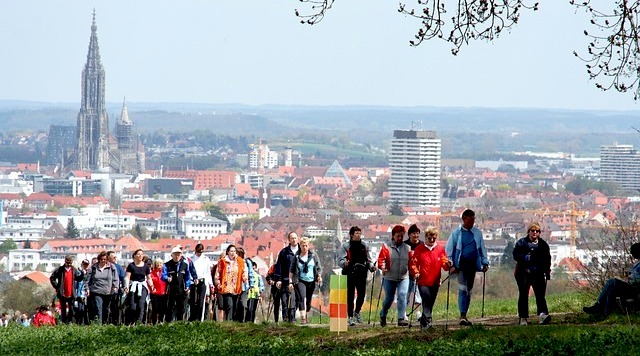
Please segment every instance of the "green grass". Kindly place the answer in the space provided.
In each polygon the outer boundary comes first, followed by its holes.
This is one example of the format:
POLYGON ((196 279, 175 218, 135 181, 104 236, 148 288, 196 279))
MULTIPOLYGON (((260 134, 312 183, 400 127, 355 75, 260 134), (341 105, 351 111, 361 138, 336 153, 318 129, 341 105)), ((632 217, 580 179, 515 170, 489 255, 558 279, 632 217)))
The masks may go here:
MULTIPOLYGON (((442 322, 446 316, 446 289, 436 304, 434 319, 440 322, 433 328, 423 332, 418 328, 378 327, 357 327, 341 333, 330 332, 326 326, 308 327, 268 323, 248 324, 206 322, 202 323, 177 323, 152 326, 119 327, 113 326, 84 326, 64 325, 51 328, 18 327, 0 328, 0 355, 132 355, 236 354, 247 355, 307 355, 311 354, 404 355, 410 354, 511 355, 631 355, 640 354, 640 315, 613 315, 606 319, 598 319, 576 311, 592 301, 581 293, 567 293, 551 295, 547 297, 551 313, 555 315, 551 325, 544 326, 534 325, 519 327, 515 325, 517 319, 515 299, 486 299, 485 304, 485 316, 489 319, 482 325, 476 323, 473 327, 461 329, 452 321, 446 330, 442 322)), ((469 315, 472 319, 481 317, 481 296, 475 295, 469 315)), ((451 293, 450 316, 451 320, 457 317, 456 297, 451 293)), ((536 312, 532 298, 530 308, 536 312)), ((378 321, 374 314, 372 322, 378 321)))
POLYGON ((3 355, 88 355, 92 354, 121 355, 139 354, 144 355, 224 354, 263 355, 352 354, 367 355, 420 353, 425 354, 499 355, 510 354, 516 355, 589 354, 631 355, 640 353, 640 329, 634 326, 593 324, 487 328, 479 326, 453 331, 438 327, 425 332, 415 328, 360 328, 337 334, 322 328, 292 326, 221 324, 206 322, 189 324, 179 323, 156 326, 119 327, 109 326, 60 326, 52 328, 25 328, 13 327, 0 329, 0 349, 3 355))

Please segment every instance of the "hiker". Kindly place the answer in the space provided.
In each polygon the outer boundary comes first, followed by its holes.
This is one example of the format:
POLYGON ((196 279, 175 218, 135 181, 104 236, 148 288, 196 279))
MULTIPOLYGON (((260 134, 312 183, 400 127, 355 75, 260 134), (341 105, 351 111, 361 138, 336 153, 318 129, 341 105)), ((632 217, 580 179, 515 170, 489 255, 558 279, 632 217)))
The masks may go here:
POLYGON ((156 259, 153 263, 153 269, 150 276, 154 287, 151 291, 150 299, 151 303, 151 320, 152 324, 163 323, 165 320, 167 305, 167 283, 162 280, 162 271, 164 263, 161 259, 156 259))
POLYGON ((308 324, 307 314, 311 308, 312 295, 315 289, 316 283, 320 286, 322 285, 322 268, 318 256, 309 249, 309 238, 302 237, 299 244, 300 249, 296 255, 296 259, 291 265, 290 274, 289 278, 292 282, 291 286, 295 287, 297 305, 300 315, 302 324, 308 324))
POLYGON ((445 248, 448 258, 453 264, 449 273, 457 274, 458 286, 458 305, 460 313, 460 326, 470 326, 473 324, 467 319, 467 314, 470 304, 472 291, 474 284, 476 272, 480 271, 484 273, 488 270, 489 262, 481 230, 475 227, 475 213, 472 209, 467 209, 461 214, 462 224, 452 232, 448 240, 445 248))
POLYGON ((191 263, 182 256, 182 248, 176 245, 171 252, 171 259, 164 263, 161 279, 167 283, 168 293, 167 312, 164 319, 168 322, 175 320, 181 321, 184 320, 185 304, 185 300, 195 273, 191 271, 193 267, 191 263))
POLYGON ((430 226, 425 229, 425 240, 423 244, 416 246, 413 257, 410 262, 410 271, 416 281, 418 288, 418 292, 421 296, 423 313, 419 320, 422 329, 432 328, 432 311, 439 289, 441 278, 442 270, 449 270, 450 263, 443 247, 437 244, 439 233, 436 227, 430 226))
POLYGON ((295 263, 297 253, 299 249, 297 232, 289 232, 287 236, 289 243, 289 245, 281 250, 278 255, 275 265, 274 274, 274 278, 276 282, 276 287, 280 289, 282 313, 282 320, 286 322, 295 322, 295 310, 296 300, 292 281, 289 278, 291 264, 295 263))
POLYGON ((362 230, 357 226, 352 226, 349 231, 349 241, 343 243, 339 251, 338 258, 338 266, 342 267, 342 275, 347 275, 347 304, 348 324, 353 327, 356 323, 361 324, 363 321, 360 313, 365 297, 368 271, 374 272, 376 268, 371 258, 369 246, 362 239, 362 230), (354 299, 356 290, 357 294, 354 309, 354 299))
POLYGON ((103 251, 98 254, 97 260, 98 262, 91 267, 88 278, 84 285, 85 294, 87 295, 90 307, 90 320, 104 324, 108 322, 110 300, 116 295, 120 284, 118 274, 116 268, 112 263, 108 262, 107 252, 103 251))
MULTIPOLYGON (((413 224, 407 229, 407 234, 408 238, 403 242, 411 247, 410 258, 412 258, 416 247, 423 244, 423 241, 420 240, 420 235, 421 231, 417 225, 418 224, 413 224)), ((415 280, 412 274, 410 272, 409 279, 409 285, 407 297, 407 301, 408 305, 411 304, 411 299, 413 294, 413 300, 416 305, 420 305, 422 302, 420 293, 417 290, 415 280)), ((412 304, 411 306, 412 310, 414 307, 412 304)))
POLYGON ((110 299, 110 305, 109 309, 110 313, 110 323, 118 326, 121 322, 121 318, 122 314, 121 308, 123 307, 123 297, 127 295, 124 293, 125 271, 122 265, 117 263, 117 254, 113 251, 107 251, 107 256, 108 260, 116 269, 118 275, 119 281, 119 285, 115 295, 110 299))
POLYGON ((127 295, 128 307, 126 319, 126 324, 143 323, 145 317, 147 300, 150 292, 155 288, 151 276, 151 270, 147 264, 143 261, 143 257, 144 253, 141 249, 137 249, 132 255, 133 261, 127 266, 125 274, 124 293, 127 295))
POLYGON ((247 309, 244 322, 254 323, 255 321, 256 312, 258 303, 262 300, 261 296, 265 289, 264 284, 262 278, 258 272, 257 264, 249 259, 247 259, 247 266, 251 265, 253 270, 249 283, 249 289, 247 292, 248 303, 247 304, 247 309))
POLYGON ((250 281, 254 278, 253 273, 253 262, 249 259, 245 259, 245 250, 241 247, 236 247, 236 255, 240 258, 244 260, 245 264, 245 270, 247 273, 247 280, 242 282, 242 291, 238 298, 234 312, 234 321, 242 323, 245 321, 246 314, 247 310, 248 300, 248 292, 250 288, 250 281))
MULTIPOLYGON (((211 266, 211 272, 210 274, 213 282, 213 286, 211 289, 211 294, 214 302, 213 313, 213 319, 220 322, 224 320, 224 310, 223 301, 221 293, 217 288, 215 281, 215 276, 217 271, 219 260, 211 266)), ((222 255, 221 258, 225 258, 222 255)))
POLYGON ((83 274, 83 279, 76 284, 76 299, 74 302, 74 315, 76 323, 80 325, 89 325, 88 304, 87 297, 84 290, 84 285, 87 281, 90 269, 90 265, 89 260, 85 259, 81 263, 81 270, 83 274))
POLYGON ((530 290, 532 287, 535 295, 537 310, 540 325, 548 324, 551 320, 548 310, 545 294, 547 282, 550 278, 551 268, 551 258, 550 249, 548 243, 540 238, 541 230, 539 223, 533 222, 528 227, 526 236, 518 240, 515 245, 513 251, 513 257, 516 262, 514 274, 517 284, 519 293, 518 302, 518 307, 519 325, 528 325, 529 310, 528 299, 530 290))
POLYGON ((50 277, 50 283, 55 290, 60 303, 61 311, 61 322, 66 324, 73 321, 74 311, 73 307, 77 294, 77 283, 82 281, 84 276, 82 271, 73 266, 73 256, 67 254, 63 265, 54 270, 50 277))
POLYGON ((383 286, 385 293, 385 297, 380 315, 380 324, 382 327, 386 326, 387 313, 392 304, 397 293, 398 326, 409 326, 406 317, 407 297, 409 285, 409 263, 411 247, 403 242, 403 238, 405 234, 405 228, 401 225, 397 225, 393 227, 391 234, 392 236, 391 240, 383 244, 378 257, 378 268, 383 272, 383 286))
POLYGON ((618 300, 625 301, 628 299, 637 299, 640 294, 640 243, 634 243, 630 248, 630 252, 633 258, 637 259, 630 269, 628 276, 626 280, 619 278, 612 278, 607 281, 599 295, 595 305, 584 307, 583 311, 589 314, 596 315, 607 316, 615 310, 618 305, 618 300))
POLYGON ((234 312, 236 311, 238 300, 242 292, 242 283, 247 281, 248 275, 245 266, 244 260, 236 255, 236 246, 232 244, 227 247, 225 257, 219 260, 214 281, 216 287, 222 296, 224 315, 224 320, 229 321, 234 320, 234 312))
POLYGON ((281 298, 280 288, 276 287, 276 282, 274 279, 275 268, 275 264, 270 266, 270 267, 265 278, 267 282, 267 284, 271 286, 270 293, 270 297, 273 304, 274 319, 275 323, 278 323, 279 319, 280 306, 281 298))
POLYGON ((208 256, 203 254, 204 246, 201 242, 195 245, 195 252, 193 257, 191 258, 198 277, 191 286, 189 301, 190 308, 189 321, 203 320, 204 316, 207 311, 207 301, 210 295, 210 290, 213 284, 213 281, 209 272, 211 267, 211 262, 208 256))

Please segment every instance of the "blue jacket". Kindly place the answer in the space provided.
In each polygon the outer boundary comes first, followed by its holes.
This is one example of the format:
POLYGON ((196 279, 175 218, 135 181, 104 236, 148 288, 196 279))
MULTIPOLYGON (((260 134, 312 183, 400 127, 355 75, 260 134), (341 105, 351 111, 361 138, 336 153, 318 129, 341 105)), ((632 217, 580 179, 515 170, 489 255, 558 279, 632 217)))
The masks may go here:
MULTIPOLYGON (((445 249, 448 259, 453 262, 453 266, 457 269, 459 268, 459 262, 461 254, 462 246, 461 236, 462 232, 462 224, 452 232, 447 242, 445 249)), ((478 250, 478 258, 476 264, 476 270, 481 272, 483 266, 489 266, 489 261, 487 257, 487 250, 483 241, 482 232, 477 227, 472 227, 471 231, 473 234, 478 250)))

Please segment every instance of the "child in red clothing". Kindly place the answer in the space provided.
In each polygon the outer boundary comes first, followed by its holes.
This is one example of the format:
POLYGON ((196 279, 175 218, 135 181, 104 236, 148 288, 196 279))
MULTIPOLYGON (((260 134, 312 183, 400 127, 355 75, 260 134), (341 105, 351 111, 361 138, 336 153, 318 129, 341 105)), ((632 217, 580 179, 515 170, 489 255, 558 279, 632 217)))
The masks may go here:
POLYGON ((36 327, 45 326, 49 325, 50 326, 56 326, 56 321, 46 305, 42 305, 38 310, 33 319, 33 325, 36 327))

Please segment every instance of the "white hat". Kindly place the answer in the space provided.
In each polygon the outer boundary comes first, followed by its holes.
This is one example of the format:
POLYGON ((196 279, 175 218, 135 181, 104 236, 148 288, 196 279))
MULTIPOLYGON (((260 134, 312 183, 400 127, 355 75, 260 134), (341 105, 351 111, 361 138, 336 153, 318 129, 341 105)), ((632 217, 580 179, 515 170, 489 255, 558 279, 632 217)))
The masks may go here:
POLYGON ((174 253, 182 253, 182 250, 180 246, 177 246, 175 247, 171 250, 172 255, 174 253))

